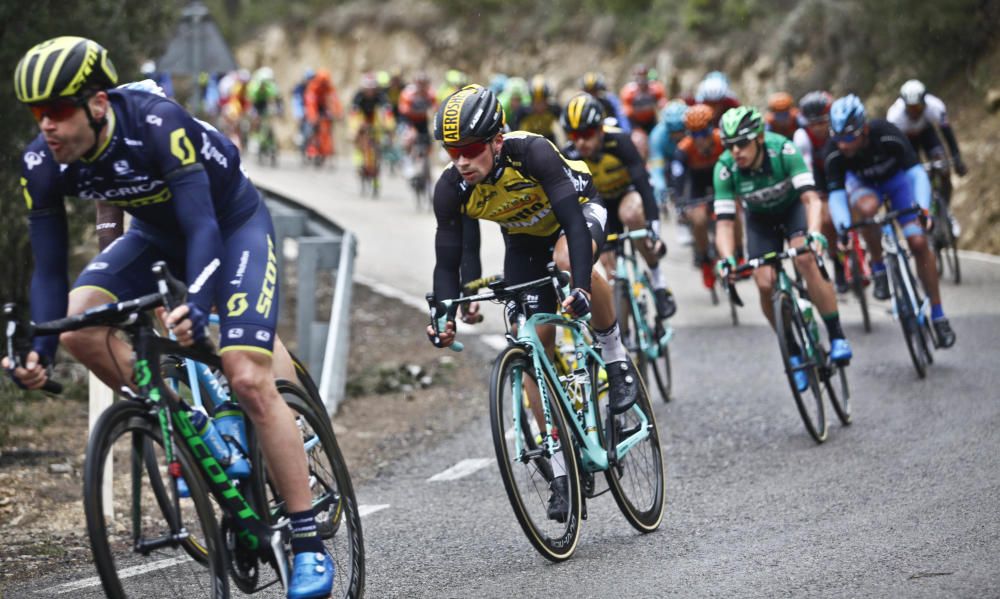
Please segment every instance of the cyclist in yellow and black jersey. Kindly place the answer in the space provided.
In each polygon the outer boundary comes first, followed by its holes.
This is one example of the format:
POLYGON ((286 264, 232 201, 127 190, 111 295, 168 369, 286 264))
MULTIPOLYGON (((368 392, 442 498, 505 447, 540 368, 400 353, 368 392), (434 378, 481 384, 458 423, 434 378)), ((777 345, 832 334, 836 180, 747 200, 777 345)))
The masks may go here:
MULTIPOLYGON (((479 248, 463 248, 463 216, 499 223, 505 240, 504 277, 508 283, 520 283, 547 276, 547 264, 554 260, 559 268, 572 272, 571 292, 561 305, 568 314, 577 317, 592 313, 591 323, 608 369, 610 405, 615 412, 624 412, 635 402, 638 387, 636 374, 620 337, 610 285, 592 266, 605 238, 606 211, 599 198, 585 163, 566 159, 551 142, 540 136, 524 132, 502 133, 504 112, 492 90, 472 84, 447 97, 435 117, 434 138, 442 141, 453 162, 439 178, 434 191, 434 208, 437 221, 434 293, 438 299, 459 296, 459 273, 464 253, 479 248)), ((548 515, 554 519, 565 518, 568 504, 565 465, 554 459, 548 515)), ((440 346, 450 346, 455 340, 454 314, 438 334, 429 326, 426 334, 440 346)), ((529 312, 556 310, 555 292, 541 293, 527 307, 529 312)), ((554 349, 555 331, 550 325, 538 328, 539 337, 549 352, 554 349)))
MULTIPOLYGON (((646 228, 652 232, 644 244, 636 245, 648 265, 655 294, 658 317, 668 318, 676 312, 676 305, 659 265, 660 258, 666 251, 666 245, 658 238, 660 226, 657 207, 645 164, 628 133, 619 128, 603 125, 605 116, 602 104, 590 94, 580 93, 571 99, 562 112, 561 125, 571 140, 562 150, 568 158, 584 161, 592 174, 595 185, 608 211, 607 233, 622 233, 625 227, 631 230, 646 228)), ((612 252, 606 251, 601 258, 607 272, 613 272, 615 259, 612 252)))

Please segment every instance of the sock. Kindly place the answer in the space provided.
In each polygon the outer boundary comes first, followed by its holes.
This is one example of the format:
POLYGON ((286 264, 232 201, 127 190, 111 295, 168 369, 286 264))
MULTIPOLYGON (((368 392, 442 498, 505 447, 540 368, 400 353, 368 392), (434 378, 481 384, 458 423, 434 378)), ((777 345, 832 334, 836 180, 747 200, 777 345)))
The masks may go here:
POLYGON ((842 330, 838 312, 834 312, 831 314, 821 316, 827 329, 830 340, 837 339, 843 339, 845 336, 842 330))
POLYGON ((941 304, 932 304, 931 311, 932 321, 935 321, 945 319, 946 317, 941 304))
POLYGON ((871 263, 871 269, 873 273, 880 273, 885 272, 886 268, 884 262, 880 261, 877 262, 873 261, 871 263))
POLYGON ((665 278, 659 266, 658 265, 649 269, 650 281, 654 290, 663 289, 666 287, 665 278))
POLYGON ((603 358, 606 363, 610 363, 627 360, 627 354, 622 342, 619 328, 617 320, 608 330, 602 331, 594 330, 596 339, 602 346, 601 353, 603 358))
POLYGON ((293 553, 298 554, 304 552, 324 552, 324 547, 322 541, 318 535, 315 519, 315 515, 313 509, 309 509, 304 511, 289 514, 291 529, 291 544, 293 553))
POLYGON ((555 454, 550 460, 553 472, 553 476, 554 478, 567 475, 565 464, 565 459, 561 451, 555 454))

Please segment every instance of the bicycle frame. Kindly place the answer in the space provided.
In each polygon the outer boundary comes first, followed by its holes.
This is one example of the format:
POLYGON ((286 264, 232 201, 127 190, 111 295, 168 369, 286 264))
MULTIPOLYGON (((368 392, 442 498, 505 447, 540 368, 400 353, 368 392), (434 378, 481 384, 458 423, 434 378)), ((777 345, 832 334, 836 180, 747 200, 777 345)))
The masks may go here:
MULTIPOLYGON (((910 302, 909 309, 913 310, 920 327, 925 324, 927 310, 929 309, 929 298, 925 298, 918 304, 918 294, 915 288, 913 276, 909 267, 907 251, 900 245, 894 222, 892 218, 881 225, 882 233, 882 244, 884 253, 897 263, 904 286, 904 291, 910 302)), ((897 294, 891 294, 893 319, 898 321, 901 307, 898 303, 897 294)), ((890 284, 895 286, 895 282, 890 278, 890 284)))
MULTIPOLYGON (((630 290, 628 294, 630 310, 633 316, 633 322, 638 323, 640 343, 640 350, 650 358, 655 360, 661 356, 663 349, 669 342, 673 335, 673 330, 667 321, 663 321, 664 333, 658 340, 654 336, 654 332, 640 310, 638 300, 643 288, 648 289, 652 295, 653 287, 644 270, 640 268, 634 249, 630 252, 626 252, 622 246, 621 251, 616 251, 616 268, 615 277, 622 281, 628 281, 630 290)), ((648 230, 641 229, 616 236, 609 236, 609 241, 614 241, 620 239, 627 239, 630 247, 634 240, 648 237, 648 230)))

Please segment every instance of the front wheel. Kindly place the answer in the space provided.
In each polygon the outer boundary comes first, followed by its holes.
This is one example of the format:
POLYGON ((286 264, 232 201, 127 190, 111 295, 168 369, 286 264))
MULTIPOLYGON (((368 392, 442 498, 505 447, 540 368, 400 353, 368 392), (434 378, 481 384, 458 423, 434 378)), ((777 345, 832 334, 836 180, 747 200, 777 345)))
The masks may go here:
MULTIPOLYGON (((574 553, 579 538, 582 501, 578 465, 573 447, 573 434, 565 425, 561 409, 553 401, 549 406, 554 431, 550 438, 540 423, 542 411, 532 360, 522 347, 511 346, 502 351, 494 363, 490 379, 490 413, 492 434, 498 465, 507 495, 519 524, 532 545, 546 558, 554 562, 564 561, 574 553), (562 520, 549 518, 548 511, 551 481, 558 476, 565 476, 568 490, 568 509, 562 520)), ((544 379, 550 397, 555 397, 551 383, 544 379)))
POLYGON ((816 347, 810 338, 803 317, 791 295, 785 292, 778 292, 774 299, 774 308, 775 328, 788 381, 799 412, 806 429, 817 443, 825 442, 827 435, 827 423, 825 415, 823 392, 823 384, 819 377, 818 351, 813 350, 813 355, 809 355, 809 349, 816 347), (796 382, 795 372, 805 372, 808 379, 808 387, 801 392, 796 382), (798 356, 799 365, 793 364, 793 356, 798 356))
POLYGON ((179 497, 175 479, 168 474, 160 423, 145 405, 132 401, 121 401, 107 409, 96 424, 87 448, 84 470, 84 509, 92 553, 106 596, 113 598, 148 597, 151 588, 161 596, 180 597, 196 596, 217 598, 230 597, 227 570, 227 552, 215 517, 214 506, 202 481, 202 474, 184 441, 179 439, 172 445, 188 488, 187 497, 179 497))
MULTIPOLYGON (((922 331, 914 307, 915 302, 911 295, 912 289, 906 286, 904 281, 905 273, 896 260, 905 260, 904 256, 886 261, 886 265, 892 285, 894 298, 898 317, 911 360, 919 378, 926 378, 929 351, 926 350, 922 331)), ((911 278, 910 283, 914 283, 911 278)))
POLYGON ((657 320, 657 324, 654 330, 654 343, 659 344, 659 355, 650 361, 652 367, 653 377, 662 400, 665 402, 670 402, 672 398, 672 372, 669 345, 669 341, 665 342, 660 341, 665 335, 664 325, 662 321, 657 320))

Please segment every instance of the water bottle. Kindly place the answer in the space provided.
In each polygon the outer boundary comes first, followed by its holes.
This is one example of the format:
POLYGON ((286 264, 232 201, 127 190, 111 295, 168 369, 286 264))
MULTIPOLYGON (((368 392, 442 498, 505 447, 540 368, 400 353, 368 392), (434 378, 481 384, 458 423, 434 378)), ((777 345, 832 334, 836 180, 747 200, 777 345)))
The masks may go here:
POLYGON ((244 455, 248 447, 246 433, 246 426, 242 410, 238 404, 228 400, 219 404, 216 408, 214 421, 215 427, 222 436, 227 439, 230 445, 240 450, 244 455))
POLYGON ((818 341, 819 335, 818 324, 814 316, 813 309, 813 305, 807 298, 798 297, 798 303, 800 310, 803 314, 804 320, 813 339, 818 341))
POLYGON ((231 477, 236 478, 246 477, 249 473, 250 469, 248 462, 237 448, 228 444, 219 432, 210 418, 199 410, 192 410, 189 415, 191 423, 206 444, 213 455, 225 469, 226 473, 231 477))

